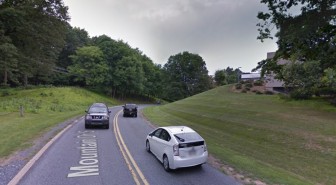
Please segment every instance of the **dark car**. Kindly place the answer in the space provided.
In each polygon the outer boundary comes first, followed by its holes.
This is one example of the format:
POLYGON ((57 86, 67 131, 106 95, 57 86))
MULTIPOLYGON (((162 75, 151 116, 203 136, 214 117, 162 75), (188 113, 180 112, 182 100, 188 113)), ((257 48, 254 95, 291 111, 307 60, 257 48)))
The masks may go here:
POLYGON ((125 104, 123 107, 123 115, 124 117, 128 116, 137 117, 137 108, 138 108, 136 104, 125 104))
POLYGON ((84 111, 87 113, 85 117, 85 128, 89 128, 92 126, 101 126, 107 129, 109 129, 109 113, 112 111, 109 111, 108 107, 103 103, 95 103, 91 105, 88 110, 84 111))

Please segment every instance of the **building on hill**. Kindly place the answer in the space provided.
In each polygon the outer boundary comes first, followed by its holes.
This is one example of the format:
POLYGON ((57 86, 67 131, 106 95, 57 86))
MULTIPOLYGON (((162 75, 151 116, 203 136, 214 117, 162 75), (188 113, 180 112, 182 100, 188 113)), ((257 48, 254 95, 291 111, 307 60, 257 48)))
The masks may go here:
MULTIPOLYGON (((278 92, 285 92, 284 82, 280 80, 276 79, 275 80, 275 75, 272 71, 272 73, 268 74, 265 75, 265 90, 269 91, 278 92)), ((284 59, 278 59, 277 64, 280 65, 284 65, 288 63, 289 63, 289 61, 284 59)), ((267 55, 267 59, 270 59, 274 57, 275 53, 276 52, 268 52, 267 55)))
POLYGON ((241 81, 253 81, 260 80, 261 76, 261 74, 259 73, 242 73, 240 77, 241 81))

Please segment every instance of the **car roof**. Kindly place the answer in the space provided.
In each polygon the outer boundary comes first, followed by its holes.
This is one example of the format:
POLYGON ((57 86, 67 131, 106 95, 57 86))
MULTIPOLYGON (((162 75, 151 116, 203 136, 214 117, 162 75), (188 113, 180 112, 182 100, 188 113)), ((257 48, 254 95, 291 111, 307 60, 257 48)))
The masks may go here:
POLYGON ((173 134, 186 133, 190 133, 195 132, 194 130, 186 126, 169 126, 165 127, 159 127, 165 129, 173 134))
POLYGON ((106 107, 106 104, 102 103, 94 103, 90 106, 93 107, 106 107))

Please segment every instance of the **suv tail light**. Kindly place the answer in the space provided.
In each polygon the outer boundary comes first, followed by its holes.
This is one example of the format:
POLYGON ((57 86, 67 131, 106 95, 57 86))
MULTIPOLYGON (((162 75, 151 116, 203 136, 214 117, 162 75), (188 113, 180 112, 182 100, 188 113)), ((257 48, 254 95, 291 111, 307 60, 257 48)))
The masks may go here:
POLYGON ((176 144, 174 145, 173 146, 173 152, 174 156, 179 156, 179 146, 180 145, 176 144))

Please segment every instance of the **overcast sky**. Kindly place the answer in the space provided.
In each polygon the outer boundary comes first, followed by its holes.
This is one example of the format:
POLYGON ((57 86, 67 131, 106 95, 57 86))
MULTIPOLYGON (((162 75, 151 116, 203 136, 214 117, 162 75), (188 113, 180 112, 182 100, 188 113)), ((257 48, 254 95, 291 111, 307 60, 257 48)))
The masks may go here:
POLYGON ((258 12, 266 9, 265 4, 260 4, 260 0, 93 0, 64 0, 64 4, 70 8, 68 12, 71 18, 70 24, 74 27, 79 27, 86 30, 91 37, 105 34, 116 40, 122 40, 127 43, 133 48, 138 48, 145 54, 152 59, 154 63, 161 64, 165 64, 170 56, 186 51, 200 55, 206 63, 209 74, 213 74, 216 70, 228 67, 236 68, 240 67, 243 72, 249 72, 256 66, 258 62, 266 58, 266 52, 275 51, 277 47, 274 40, 269 40, 263 43, 256 39, 258 35, 256 24, 259 22, 256 17, 258 12))

